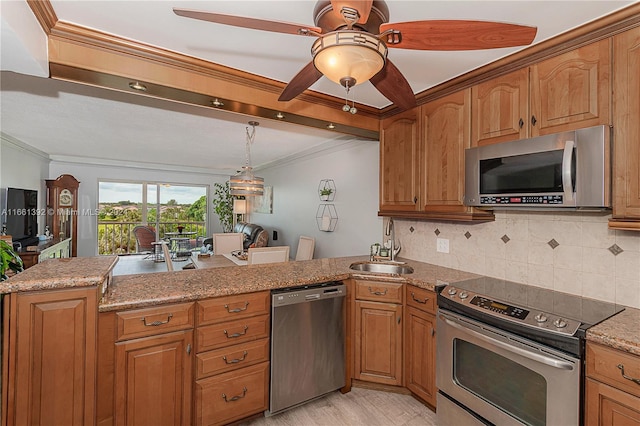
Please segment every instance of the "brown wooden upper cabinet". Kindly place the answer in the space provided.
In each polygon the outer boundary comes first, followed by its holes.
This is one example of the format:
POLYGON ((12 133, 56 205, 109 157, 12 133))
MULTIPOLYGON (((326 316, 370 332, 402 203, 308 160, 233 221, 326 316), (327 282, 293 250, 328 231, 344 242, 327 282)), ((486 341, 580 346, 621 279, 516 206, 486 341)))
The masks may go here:
POLYGON ((613 37, 614 45, 614 69, 613 74, 614 88, 613 109, 614 113, 613 132, 613 217, 609 224, 609 228, 620 229, 640 230, 640 167, 640 28, 636 27, 613 37))
POLYGON ((380 215, 398 217, 469 221, 474 220, 493 220, 493 214, 468 207, 463 205, 464 177, 464 150, 470 146, 470 106, 471 89, 466 89, 443 97, 385 120, 381 123, 380 158, 380 215))
POLYGON ((610 40, 606 39, 551 58, 530 66, 479 84, 472 88, 472 146, 479 146, 593 126, 611 124, 611 67, 610 40))
POLYGON ((380 211, 402 211, 406 212, 417 211, 419 204, 419 135, 419 108, 415 108, 381 121, 380 131, 380 176, 379 189, 380 211))
POLYGON ((426 212, 466 212, 468 208, 463 205, 464 187, 464 150, 470 146, 470 88, 452 94, 421 106, 421 118, 422 134, 421 138, 424 148, 422 152, 423 177, 422 182, 422 204, 421 209, 426 212))

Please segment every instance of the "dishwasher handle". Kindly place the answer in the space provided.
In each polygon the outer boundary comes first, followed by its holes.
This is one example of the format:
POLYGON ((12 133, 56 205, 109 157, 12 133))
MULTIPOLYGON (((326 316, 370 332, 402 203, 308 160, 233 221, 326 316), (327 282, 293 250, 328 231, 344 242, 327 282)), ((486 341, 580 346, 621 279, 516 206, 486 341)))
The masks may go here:
POLYGON ((309 288, 295 288, 285 291, 272 292, 272 309, 275 309, 279 307, 289 305, 301 303, 311 303, 322 300, 335 298, 346 297, 346 286, 342 284, 332 286, 309 288))

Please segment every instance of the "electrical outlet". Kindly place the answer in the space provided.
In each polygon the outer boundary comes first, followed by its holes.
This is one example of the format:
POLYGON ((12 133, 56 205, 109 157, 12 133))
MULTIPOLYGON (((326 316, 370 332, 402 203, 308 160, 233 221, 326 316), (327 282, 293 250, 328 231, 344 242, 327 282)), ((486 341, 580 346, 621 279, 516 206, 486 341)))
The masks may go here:
POLYGON ((445 253, 449 253, 449 240, 447 239, 441 238, 437 238, 437 252, 445 253))

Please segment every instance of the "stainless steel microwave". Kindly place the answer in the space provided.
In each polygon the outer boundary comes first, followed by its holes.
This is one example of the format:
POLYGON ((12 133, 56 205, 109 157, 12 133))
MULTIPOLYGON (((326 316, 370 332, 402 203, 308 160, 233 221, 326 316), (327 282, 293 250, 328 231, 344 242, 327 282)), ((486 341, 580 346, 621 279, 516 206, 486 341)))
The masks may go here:
POLYGON ((485 207, 494 209, 503 208, 530 209, 563 208, 603 210, 611 207, 610 127, 604 125, 527 139, 472 148, 465 150, 465 204, 469 206, 485 207))

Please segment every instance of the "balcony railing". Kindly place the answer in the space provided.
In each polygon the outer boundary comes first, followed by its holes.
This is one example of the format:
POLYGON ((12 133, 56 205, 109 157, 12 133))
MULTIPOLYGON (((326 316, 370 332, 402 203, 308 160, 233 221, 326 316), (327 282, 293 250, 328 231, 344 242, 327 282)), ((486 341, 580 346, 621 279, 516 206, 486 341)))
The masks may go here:
MULTIPOLYGON (((137 247, 135 235, 133 233, 133 229, 137 226, 147 224, 139 222, 124 222, 98 221, 98 253, 102 255, 117 254, 128 254, 137 252, 137 247)), ((161 222, 157 225, 159 239, 168 239, 165 233, 174 232, 179 232, 178 226, 183 227, 182 232, 190 233, 194 232, 197 234, 189 235, 190 239, 196 240, 200 237, 207 238, 205 222, 189 222, 181 221, 179 222, 161 222)), ((157 224, 148 224, 155 228, 157 224)))

